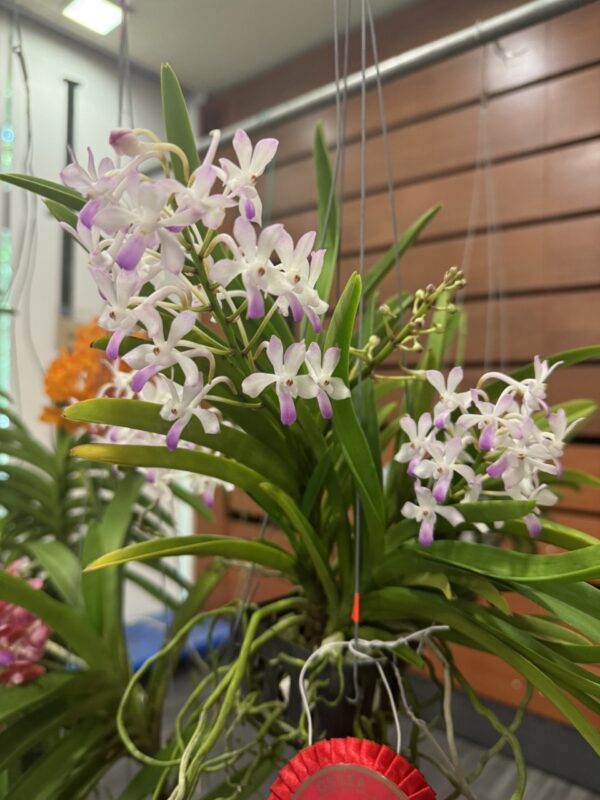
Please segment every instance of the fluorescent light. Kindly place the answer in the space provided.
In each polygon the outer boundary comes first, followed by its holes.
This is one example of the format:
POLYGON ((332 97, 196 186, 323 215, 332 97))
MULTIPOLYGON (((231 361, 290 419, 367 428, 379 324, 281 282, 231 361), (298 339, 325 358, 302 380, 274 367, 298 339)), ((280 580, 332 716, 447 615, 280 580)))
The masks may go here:
POLYGON ((106 35, 121 24, 123 13, 122 8, 107 0, 72 0, 63 10, 63 15, 69 19, 101 35, 106 35))

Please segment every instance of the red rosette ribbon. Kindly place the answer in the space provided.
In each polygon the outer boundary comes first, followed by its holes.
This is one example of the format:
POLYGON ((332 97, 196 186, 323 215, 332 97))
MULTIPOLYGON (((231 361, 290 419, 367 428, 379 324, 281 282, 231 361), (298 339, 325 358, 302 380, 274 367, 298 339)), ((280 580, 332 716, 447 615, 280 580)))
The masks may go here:
POLYGON ((270 789, 269 800, 371 800, 435 800, 436 794, 416 767, 389 747, 369 740, 349 737, 320 741, 300 751, 282 768, 270 789))

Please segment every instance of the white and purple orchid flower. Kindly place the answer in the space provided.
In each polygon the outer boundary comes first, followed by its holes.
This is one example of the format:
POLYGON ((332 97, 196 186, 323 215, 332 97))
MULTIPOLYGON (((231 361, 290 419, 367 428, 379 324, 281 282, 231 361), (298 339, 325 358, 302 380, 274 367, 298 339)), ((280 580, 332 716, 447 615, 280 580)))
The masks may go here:
POLYGON ((278 295, 277 304, 282 314, 287 316, 290 311, 294 321, 298 322, 306 315, 317 333, 321 330, 321 316, 328 310, 328 304, 320 298, 315 286, 322 269, 325 250, 312 251, 317 232, 312 231, 304 234, 295 245, 289 233, 283 230, 276 244, 277 254, 280 262, 278 266, 286 280, 287 288, 272 292, 278 295))
POLYGON ((465 410, 472 402, 471 392, 456 392, 457 387, 463 381, 463 371, 461 367, 457 366, 450 370, 446 380, 441 372, 436 370, 426 370, 427 381, 435 388, 439 395, 439 399, 434 408, 433 418, 436 428, 443 429, 452 414, 456 409, 465 410))
POLYGON ((239 163, 235 165, 231 160, 224 158, 220 159, 220 163, 226 195, 239 198, 239 211, 241 216, 260 225, 262 220, 262 203, 255 185, 257 180, 264 172, 266 168, 275 156, 279 142, 275 139, 261 139, 253 148, 250 138, 244 130, 238 129, 233 137, 232 144, 239 163))
POLYGON ((310 376, 319 389, 316 396, 322 418, 329 419, 334 415, 331 400, 340 400, 349 398, 351 394, 349 389, 344 383, 342 378, 332 376, 340 359, 340 349, 336 347, 330 347, 322 354, 319 346, 316 342, 312 342, 306 352, 305 361, 310 376))
POLYGON ((306 399, 315 398, 319 392, 319 386, 310 375, 299 375, 298 372, 304 363, 306 354, 306 346, 304 342, 296 342, 289 346, 284 352, 281 340, 277 336, 272 336, 266 348, 266 354, 273 368, 273 373, 255 373, 245 378, 242 384, 242 391, 250 397, 255 398, 259 395, 269 386, 275 384, 276 392, 279 400, 281 421, 284 425, 292 425, 296 419, 296 411, 294 401, 299 397, 306 399))
POLYGON ((169 450, 175 450, 183 432, 193 415, 199 420, 205 433, 210 434, 220 433, 220 423, 218 414, 213 410, 200 407, 201 403, 215 386, 221 383, 230 383, 228 378, 221 376, 208 383, 204 383, 203 375, 199 374, 197 382, 181 385, 161 375, 162 382, 168 394, 168 398, 161 408, 160 414, 163 419, 173 423, 166 436, 166 444, 169 450))
POLYGON ((439 515, 447 520, 452 526, 456 526, 465 521, 458 507, 440 505, 429 488, 423 486, 417 481, 415 489, 417 504, 407 500, 400 511, 405 518, 416 520, 420 525, 418 537, 420 545, 427 546, 433 542, 436 520, 439 515))
POLYGON ((247 315, 249 319, 257 319, 264 315, 264 294, 276 294, 285 290, 286 284, 280 272, 271 261, 272 254, 283 232, 283 225, 275 224, 263 229, 258 236, 255 228, 246 218, 240 217, 234 222, 234 239, 228 236, 217 237, 221 241, 227 241, 234 257, 219 260, 211 266, 209 275, 212 280, 226 287, 239 275, 247 293, 248 305, 247 315))
POLYGON ((197 317, 195 312, 190 310, 181 312, 173 319, 167 336, 165 337, 160 317, 151 326, 149 331, 154 342, 141 344, 126 354, 123 359, 136 373, 131 382, 131 387, 136 394, 143 388, 147 381, 165 369, 178 365, 184 374, 186 385, 197 385, 200 374, 195 359, 202 358, 208 360, 212 372, 215 366, 214 355, 206 348, 183 338, 194 329, 197 317), (186 349, 182 351, 177 348, 183 345, 186 349))

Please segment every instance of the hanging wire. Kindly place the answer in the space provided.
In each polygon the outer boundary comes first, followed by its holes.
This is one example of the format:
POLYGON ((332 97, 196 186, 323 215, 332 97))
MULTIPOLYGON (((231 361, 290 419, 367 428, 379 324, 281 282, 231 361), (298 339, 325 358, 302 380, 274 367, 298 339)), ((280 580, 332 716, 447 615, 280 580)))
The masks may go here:
MULTIPOLYGON (((507 364, 509 349, 509 334, 506 312, 506 293, 500 234, 502 229, 498 222, 497 194, 494 173, 494 163, 490 135, 489 110, 489 93, 487 87, 488 47, 485 43, 481 49, 480 94, 476 158, 473 177, 473 187, 461 266, 467 283, 471 265, 481 203, 480 180, 483 184, 483 195, 485 218, 485 265, 487 276, 487 289, 484 344, 484 368, 489 369, 497 360, 499 368, 504 368, 507 364)), ((509 50, 499 41, 493 43, 493 52, 505 65, 527 52, 521 49, 516 51, 509 50)), ((461 289, 457 295, 457 305, 464 307, 465 289, 461 289)))
POLYGON ((386 183, 390 208, 390 216, 394 254, 394 264, 397 286, 398 301, 401 302, 402 287, 399 255, 397 247, 398 237, 398 227, 396 201, 394 189, 393 168, 389 143, 389 138, 383 89, 380 71, 376 32, 372 10, 371 0, 367 0, 367 9, 371 40, 371 45, 376 78, 376 87, 383 145, 386 174, 386 183))
MULTIPOLYGON (((360 160, 359 171, 360 189, 359 212, 359 274, 362 282, 364 281, 365 267, 365 236, 366 214, 366 0, 361 0, 360 56, 361 61, 360 124, 360 160)), ((355 504, 354 583, 353 623, 355 641, 358 645, 360 621, 360 605, 362 512, 360 496, 357 492, 355 504)), ((361 290, 358 312, 358 350, 363 347, 364 294, 361 290)), ((361 417, 362 395, 362 373, 359 369, 357 389, 357 409, 359 421, 361 417)), ((358 660, 354 660, 355 684, 357 679, 358 660)))
MULTIPOLYGON (((17 320, 11 325, 11 351, 16 354, 18 345, 24 343, 32 358, 37 371, 43 373, 43 366, 35 342, 33 333, 31 305, 35 270, 35 257, 37 246, 38 222, 38 199, 26 192, 22 194, 22 216, 18 238, 12 248, 12 274, 9 289, 10 305, 12 309, 23 312, 21 317, 23 336, 17 334, 17 320)), ((22 171, 27 174, 33 174, 33 156, 34 150, 30 81, 25 53, 18 5, 14 4, 11 18, 9 59, 15 59, 23 86, 23 93, 25 117, 25 146, 22 171)), ((21 396, 19 358, 14 358, 13 363, 15 374, 15 397, 20 407, 21 396)))
POLYGON ((131 74, 131 61, 129 51, 129 9, 126 0, 119 0, 122 11, 122 17, 120 27, 118 62, 118 127, 134 127, 134 113, 131 74))
POLYGON ((336 155, 324 228, 326 231, 332 207, 333 200, 336 194, 340 198, 338 220, 339 240, 338 244, 337 263, 335 273, 335 294, 338 299, 341 292, 341 260, 343 237, 345 174, 347 102, 348 94, 348 76, 350 21, 352 0, 346 0, 346 9, 344 33, 344 47, 342 69, 340 78, 338 11, 337 0, 334 0, 333 6, 334 20, 334 49, 336 92, 336 155))

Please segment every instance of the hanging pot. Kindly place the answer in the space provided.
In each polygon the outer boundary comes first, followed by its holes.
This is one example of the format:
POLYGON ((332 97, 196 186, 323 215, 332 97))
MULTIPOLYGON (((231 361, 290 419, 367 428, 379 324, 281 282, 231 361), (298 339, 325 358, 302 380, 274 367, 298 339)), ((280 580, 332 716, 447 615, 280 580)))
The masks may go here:
MULTIPOLYGON (((315 738, 332 738, 350 736, 354 733, 354 721, 358 713, 371 719, 377 711, 389 710, 389 697, 382 684, 379 670, 374 662, 358 661, 355 665, 349 660, 341 669, 343 685, 340 685, 340 672, 336 664, 329 662, 312 677, 319 682, 318 698, 312 708, 312 717, 315 738)), ((262 675, 262 690, 265 700, 286 699, 282 690, 282 682, 286 683, 287 704, 283 716, 294 728, 299 724, 302 712, 302 704, 299 685, 301 666, 309 657, 310 651, 300 644, 282 637, 274 637, 257 651, 252 668, 262 675)), ((397 694, 397 682, 391 665, 387 659, 382 664, 387 679, 393 691, 397 694)))

